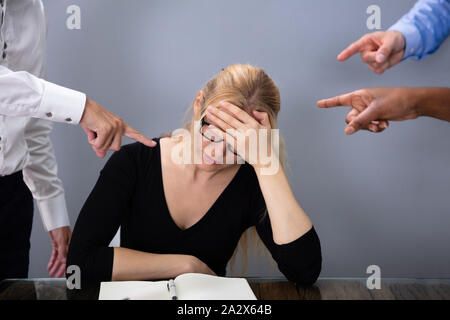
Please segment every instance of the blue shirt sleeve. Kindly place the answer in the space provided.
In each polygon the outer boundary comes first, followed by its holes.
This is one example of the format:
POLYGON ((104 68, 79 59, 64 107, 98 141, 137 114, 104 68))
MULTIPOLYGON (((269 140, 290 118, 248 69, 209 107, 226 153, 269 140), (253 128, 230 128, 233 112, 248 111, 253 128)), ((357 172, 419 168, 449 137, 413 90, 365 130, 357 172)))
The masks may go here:
POLYGON ((403 60, 412 56, 419 60, 436 51, 440 45, 448 36, 450 32, 450 0, 419 0, 410 11, 406 14, 396 23, 387 30, 395 30, 400 32, 405 36, 406 44, 403 60))

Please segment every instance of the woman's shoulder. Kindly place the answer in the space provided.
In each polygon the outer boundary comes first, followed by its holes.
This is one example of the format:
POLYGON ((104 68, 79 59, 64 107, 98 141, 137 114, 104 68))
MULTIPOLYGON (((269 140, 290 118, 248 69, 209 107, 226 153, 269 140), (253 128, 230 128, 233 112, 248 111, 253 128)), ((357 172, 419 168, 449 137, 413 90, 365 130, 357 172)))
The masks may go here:
POLYGON ((132 166, 138 168, 145 166, 152 162, 156 157, 159 150, 159 138, 151 138, 158 144, 154 147, 149 147, 139 142, 136 142, 124 145, 119 150, 114 152, 109 159, 104 169, 111 167, 115 167, 115 168, 127 166, 128 167, 132 166))
POLYGON ((252 165, 247 162, 245 162, 245 163, 241 165, 241 168, 242 174, 245 178, 250 187, 254 187, 254 186, 256 183, 258 187, 259 185, 259 184, 256 173, 252 165))
POLYGON ((128 144, 122 146, 120 150, 115 153, 122 153, 126 154, 135 158, 146 157, 150 157, 154 155, 158 149, 159 147, 160 138, 158 137, 156 138, 152 138, 152 140, 156 142, 156 146, 152 147, 147 146, 139 142, 136 142, 128 144))

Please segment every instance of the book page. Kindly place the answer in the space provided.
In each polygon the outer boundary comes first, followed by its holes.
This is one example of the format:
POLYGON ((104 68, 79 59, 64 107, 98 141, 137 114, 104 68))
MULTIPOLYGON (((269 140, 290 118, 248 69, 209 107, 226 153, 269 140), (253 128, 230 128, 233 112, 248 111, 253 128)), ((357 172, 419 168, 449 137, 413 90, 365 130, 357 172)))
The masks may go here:
POLYGON ((187 300, 257 300, 246 279, 242 278, 229 278, 196 273, 188 273, 177 276, 174 281, 176 286, 178 299, 187 300))
POLYGON ((170 300, 171 298, 167 289, 167 285, 168 281, 113 281, 109 282, 102 282, 100 287, 99 300, 120 300, 124 299, 137 300, 170 300))

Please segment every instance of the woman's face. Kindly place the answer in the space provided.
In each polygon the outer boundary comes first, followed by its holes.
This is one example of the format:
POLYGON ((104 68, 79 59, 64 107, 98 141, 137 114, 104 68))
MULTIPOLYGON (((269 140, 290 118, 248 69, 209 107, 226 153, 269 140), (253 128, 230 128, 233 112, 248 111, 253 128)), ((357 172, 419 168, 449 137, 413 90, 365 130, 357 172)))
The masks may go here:
POLYGON ((200 127, 199 134, 201 134, 201 150, 197 150, 197 152, 201 152, 202 164, 202 168, 210 170, 214 169, 214 170, 232 166, 244 162, 233 150, 232 146, 233 142, 228 138, 220 133, 204 119, 202 120, 200 127))
MULTIPOLYGON (((233 150, 232 144, 235 143, 231 139, 219 132, 214 126, 210 125, 206 116, 200 121, 198 132, 194 132, 201 138, 201 144, 197 145, 195 152, 198 152, 199 157, 201 154, 202 163, 196 165, 204 170, 213 171, 222 169, 244 163, 244 161, 233 150)), ((201 90, 197 96, 194 106, 196 113, 201 111, 201 102, 203 98, 201 90)))

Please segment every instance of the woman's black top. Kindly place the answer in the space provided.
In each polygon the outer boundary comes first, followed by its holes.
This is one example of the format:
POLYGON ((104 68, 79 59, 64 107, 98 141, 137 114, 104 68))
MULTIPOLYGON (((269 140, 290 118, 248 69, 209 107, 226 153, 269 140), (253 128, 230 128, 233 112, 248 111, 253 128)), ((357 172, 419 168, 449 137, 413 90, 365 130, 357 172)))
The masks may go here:
POLYGON ((97 182, 80 213, 74 228, 67 259, 67 266, 76 265, 80 266, 82 283, 97 283, 101 281, 111 281, 112 274, 114 249, 109 244, 120 226, 121 230, 120 237, 121 247, 157 254, 185 254, 195 256, 206 264, 219 276, 225 276, 227 264, 232 255, 243 232, 251 226, 255 226, 258 234, 276 262, 281 272, 292 282, 305 285, 314 283, 320 273, 322 260, 320 243, 314 227, 305 234, 292 242, 280 245, 274 243, 271 226, 264 199, 253 167, 247 163, 241 165, 236 175, 204 216, 192 226, 183 230, 176 225, 169 212, 164 193, 162 176, 159 138, 155 138, 159 145, 152 148, 139 143, 135 143, 124 146, 112 155, 103 169, 97 182))

